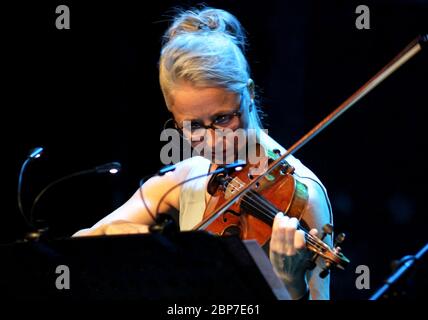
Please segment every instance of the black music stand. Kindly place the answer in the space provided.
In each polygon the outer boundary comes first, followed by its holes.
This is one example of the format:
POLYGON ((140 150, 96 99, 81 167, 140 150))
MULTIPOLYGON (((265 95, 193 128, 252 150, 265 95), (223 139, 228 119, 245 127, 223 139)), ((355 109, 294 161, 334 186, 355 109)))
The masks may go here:
POLYGON ((255 241, 243 242, 235 237, 219 237, 210 235, 204 232, 182 232, 174 235, 153 234, 72 238, 61 240, 42 240, 0 246, 0 252, 3 261, 0 265, 0 286, 6 298, 21 299, 34 299, 87 300, 98 299, 179 300, 205 301, 228 300, 246 300, 261 301, 290 299, 284 286, 275 273, 266 255, 255 241), (70 278, 70 289, 58 289, 55 282, 59 276, 55 271, 60 264, 68 267, 70 278))

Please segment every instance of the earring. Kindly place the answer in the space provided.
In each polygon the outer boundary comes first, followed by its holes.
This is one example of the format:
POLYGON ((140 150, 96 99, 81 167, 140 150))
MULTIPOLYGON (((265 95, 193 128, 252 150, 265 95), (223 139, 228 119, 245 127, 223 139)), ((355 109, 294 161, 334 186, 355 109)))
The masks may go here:
MULTIPOLYGON (((166 120, 163 126, 163 130, 166 130, 168 125, 171 121, 175 121, 174 120, 173 118, 170 118, 166 120)), ((174 122, 174 127, 176 127, 175 123, 174 122)))
POLYGON ((174 119, 175 118, 170 118, 166 120, 163 126, 163 130, 169 129, 173 129, 177 130, 181 138, 186 139, 183 134, 182 129, 180 129, 174 119), (169 128, 168 127, 168 126, 170 122, 173 122, 173 127, 169 128))

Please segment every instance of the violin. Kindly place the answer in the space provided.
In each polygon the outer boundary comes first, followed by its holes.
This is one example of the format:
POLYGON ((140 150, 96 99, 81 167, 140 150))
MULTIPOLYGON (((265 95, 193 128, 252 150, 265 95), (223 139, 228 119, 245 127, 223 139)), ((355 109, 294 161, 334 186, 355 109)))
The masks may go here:
MULTIPOLYGON (((326 267, 323 271, 323 278, 327 275, 331 266, 335 266, 341 269, 345 268, 349 261, 341 252, 341 248, 336 246, 346 238, 343 232, 337 236, 334 249, 322 240, 327 234, 333 234, 333 227, 329 224, 324 226, 321 239, 309 233, 308 225, 302 216, 308 200, 308 189, 306 185, 298 180, 294 174, 295 168, 283 159, 278 167, 266 175, 261 175, 261 180, 244 195, 235 202, 217 218, 207 226, 204 230, 220 236, 238 236, 242 239, 255 239, 262 247, 270 240, 273 222, 276 215, 280 211, 290 217, 296 217, 299 221, 298 229, 304 231, 306 247, 314 253, 313 262, 319 257, 324 258, 326 267)), ((208 191, 211 196, 204 213, 204 220, 230 199, 233 194, 244 188, 255 178, 251 173, 255 165, 246 165, 241 170, 230 173, 226 172, 213 175, 208 184, 208 191)), ((280 151, 276 149, 270 152, 269 162, 271 162, 280 156, 280 151)))
POLYGON ((250 174, 251 165, 245 165, 243 170, 232 173, 213 175, 208 184, 208 191, 212 196, 205 210, 203 220, 195 226, 193 230, 205 230, 221 236, 236 234, 243 239, 254 239, 261 245, 266 244, 270 239, 274 217, 280 211, 291 217, 296 217, 299 221, 298 229, 304 231, 307 248, 314 253, 313 262, 320 256, 325 260, 325 268, 319 275, 324 278, 334 266, 343 270, 350 261, 343 254, 337 244, 343 242, 345 235, 339 234, 333 247, 322 241, 327 234, 332 234, 332 225, 323 226, 323 234, 320 238, 309 233, 305 222, 302 218, 303 210, 308 199, 307 187, 295 177, 294 168, 287 163, 286 158, 298 150, 335 120, 391 74, 421 50, 422 46, 428 42, 428 34, 417 37, 396 56, 383 68, 337 108, 294 144, 283 154, 276 152, 276 157, 270 157, 267 170, 256 178, 250 174))

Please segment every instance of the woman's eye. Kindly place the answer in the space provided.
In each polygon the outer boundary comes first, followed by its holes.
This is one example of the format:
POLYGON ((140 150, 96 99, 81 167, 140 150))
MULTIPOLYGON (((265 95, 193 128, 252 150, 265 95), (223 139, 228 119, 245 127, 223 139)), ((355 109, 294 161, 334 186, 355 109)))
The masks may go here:
POLYGON ((191 129, 198 129, 202 127, 200 123, 196 122, 192 122, 191 125, 191 129))
POLYGON ((220 124, 227 123, 230 119, 231 118, 230 115, 222 115, 218 117, 217 117, 214 122, 216 124, 220 124))

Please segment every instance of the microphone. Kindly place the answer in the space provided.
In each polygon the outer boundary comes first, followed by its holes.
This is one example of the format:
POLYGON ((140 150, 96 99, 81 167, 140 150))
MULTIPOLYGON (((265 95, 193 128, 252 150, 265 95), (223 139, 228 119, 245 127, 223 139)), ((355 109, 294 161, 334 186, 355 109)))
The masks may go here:
POLYGON ((93 168, 72 173, 56 180, 47 185, 36 197, 33 202, 30 212, 30 221, 33 222, 33 218, 35 210, 37 204, 45 193, 56 185, 75 177, 85 175, 91 174, 95 173, 100 174, 108 173, 114 175, 120 172, 121 168, 121 164, 118 162, 111 162, 101 165, 97 166, 93 168))
POLYGON ((174 165, 168 165, 164 167, 157 172, 157 175, 161 176, 167 173, 175 170, 176 168, 176 166, 174 165))
POLYGON ((104 173, 117 174, 121 169, 121 164, 118 162, 110 162, 96 167, 94 168, 97 174, 98 173, 104 173))
POLYGON ((22 202, 22 186, 23 176, 26 169, 29 164, 36 159, 41 157, 42 154, 44 149, 41 147, 37 147, 32 149, 31 149, 21 167, 18 179, 17 196, 17 201, 19 210, 24 219, 24 220, 29 227, 33 227, 31 221, 29 221, 25 214, 25 213, 22 202))
POLYGON ((242 160, 238 160, 232 163, 222 166, 215 170, 211 172, 193 177, 185 180, 168 189, 160 199, 156 209, 154 216, 145 201, 142 190, 142 186, 144 181, 147 177, 156 175, 161 176, 168 172, 174 171, 177 167, 174 165, 170 165, 165 167, 161 169, 155 174, 147 176, 140 180, 140 196, 143 203, 147 211, 155 223, 149 227, 150 232, 154 233, 171 234, 178 232, 178 227, 175 222, 173 218, 166 214, 158 214, 160 204, 167 195, 176 188, 188 182, 201 178, 207 177, 211 175, 215 175, 220 173, 229 174, 234 171, 240 171, 246 164, 246 162, 242 160))
POLYGON ((43 151, 43 148, 41 147, 37 147, 30 150, 28 157, 28 158, 35 159, 40 157, 43 151))

